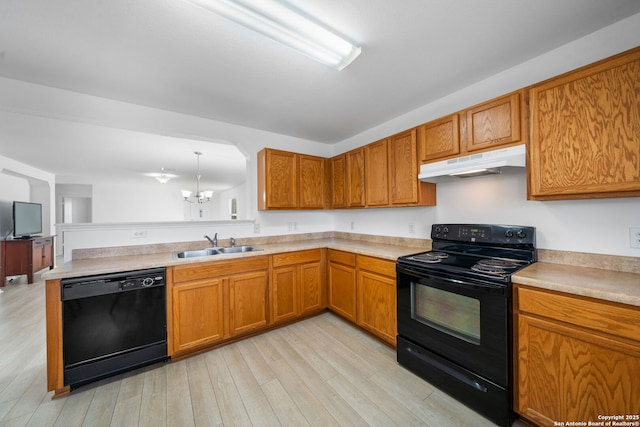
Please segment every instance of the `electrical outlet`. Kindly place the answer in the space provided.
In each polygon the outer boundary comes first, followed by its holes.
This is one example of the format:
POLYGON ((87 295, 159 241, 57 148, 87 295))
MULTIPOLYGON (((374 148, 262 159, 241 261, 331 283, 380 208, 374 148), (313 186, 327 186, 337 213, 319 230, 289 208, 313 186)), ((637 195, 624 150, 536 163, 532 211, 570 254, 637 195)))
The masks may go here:
POLYGON ((415 231, 414 224, 410 223, 409 225, 408 223, 409 233, 411 234, 415 234, 415 231))
POLYGON ((353 230, 355 229, 355 223, 356 222, 352 221, 350 223, 350 229, 353 230))
POLYGON ((254 229, 253 227, 254 233, 259 234, 260 232, 260 224, 258 223, 254 223, 254 229))
POLYGON ((632 248, 636 248, 640 249, 640 227, 630 227, 629 229, 629 233, 630 247, 632 248))
POLYGON ((131 237, 132 238, 136 239, 139 238, 145 238, 147 237, 147 233, 146 230, 136 230, 132 232, 131 237))

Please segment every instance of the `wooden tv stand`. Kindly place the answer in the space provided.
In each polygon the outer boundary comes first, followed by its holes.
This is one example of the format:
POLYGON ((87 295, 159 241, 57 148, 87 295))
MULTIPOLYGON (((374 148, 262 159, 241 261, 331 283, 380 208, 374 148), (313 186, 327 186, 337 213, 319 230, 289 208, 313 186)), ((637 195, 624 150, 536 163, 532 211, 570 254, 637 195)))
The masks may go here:
POLYGON ((42 237, 35 237, 24 239, 5 240, 1 242, 2 247, 0 251, 0 256, 2 265, 0 269, 0 287, 4 287, 7 276, 25 275, 26 273, 29 284, 33 283, 34 273, 47 267, 52 270, 54 263, 54 236, 46 236, 42 237))

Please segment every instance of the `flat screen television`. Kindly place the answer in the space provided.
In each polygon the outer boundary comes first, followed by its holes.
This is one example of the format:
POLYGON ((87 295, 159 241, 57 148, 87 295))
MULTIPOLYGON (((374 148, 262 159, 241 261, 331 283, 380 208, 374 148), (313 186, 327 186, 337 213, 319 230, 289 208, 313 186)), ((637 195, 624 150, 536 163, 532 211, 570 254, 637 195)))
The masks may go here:
POLYGON ((42 233, 42 205, 38 203, 34 203, 15 201, 13 203, 13 233, 15 238, 27 238, 42 233))

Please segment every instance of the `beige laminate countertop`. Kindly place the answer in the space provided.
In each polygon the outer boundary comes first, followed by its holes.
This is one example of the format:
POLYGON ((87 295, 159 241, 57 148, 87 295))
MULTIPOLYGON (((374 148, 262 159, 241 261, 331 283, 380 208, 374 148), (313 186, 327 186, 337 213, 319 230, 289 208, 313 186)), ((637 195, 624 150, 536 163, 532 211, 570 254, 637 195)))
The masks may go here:
POLYGON ((636 273, 601 269, 571 265, 537 262, 512 275, 512 282, 520 284, 604 300, 636 306, 640 306, 640 274, 636 273))
MULTIPOLYGON (((339 238, 319 238, 281 243, 257 244, 263 251, 232 254, 222 254, 213 256, 187 259, 174 259, 171 251, 157 253, 99 257, 73 260, 44 273, 43 278, 47 280, 87 276, 152 268, 194 264, 206 262, 227 261, 244 258, 311 249, 326 248, 356 253, 395 261, 398 257, 427 250, 431 248, 403 245, 397 245, 339 238)), ((513 275, 513 282, 540 288, 632 305, 640 307, 640 273, 618 271, 539 261, 513 275)))
POLYGON ((171 252, 162 253, 104 257, 73 260, 44 273, 43 278, 47 280, 77 277, 162 267, 218 261, 229 261, 249 257, 268 255, 312 249, 326 248, 339 250, 386 259, 394 261, 400 256, 420 252, 428 249, 412 246, 401 246, 343 239, 314 239, 283 243, 255 245, 263 250, 261 251, 218 255, 185 259, 175 259, 171 252))

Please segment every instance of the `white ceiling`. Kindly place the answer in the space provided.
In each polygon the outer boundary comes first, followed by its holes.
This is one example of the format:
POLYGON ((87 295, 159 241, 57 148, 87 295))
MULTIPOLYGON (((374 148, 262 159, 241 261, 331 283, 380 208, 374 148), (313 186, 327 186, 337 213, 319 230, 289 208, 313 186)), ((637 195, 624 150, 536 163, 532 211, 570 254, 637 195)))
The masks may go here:
MULTIPOLYGON (((102 97, 192 115, 326 143, 338 142, 513 66, 640 11, 640 0, 402 0, 288 0, 291 4, 362 47, 362 54, 344 70, 336 71, 195 6, 185 0, 1 0, 0 5, 0 76, 102 97)), ((178 154, 194 165, 199 142, 167 139, 157 157, 153 145, 127 143, 136 133, 110 129, 89 148, 78 139, 56 138, 56 128, 66 124, 42 121, 50 137, 47 144, 65 152, 66 143, 95 161, 93 169, 128 166, 139 169, 145 155, 157 163, 144 165, 150 173, 165 165, 158 157, 175 158, 178 154)), ((42 145, 42 131, 23 128, 17 115, 5 114, 4 124, 0 122, 0 154, 31 164, 24 144, 42 145)), ((74 170, 78 163, 50 155, 46 169, 59 175, 84 173, 74 170)))

